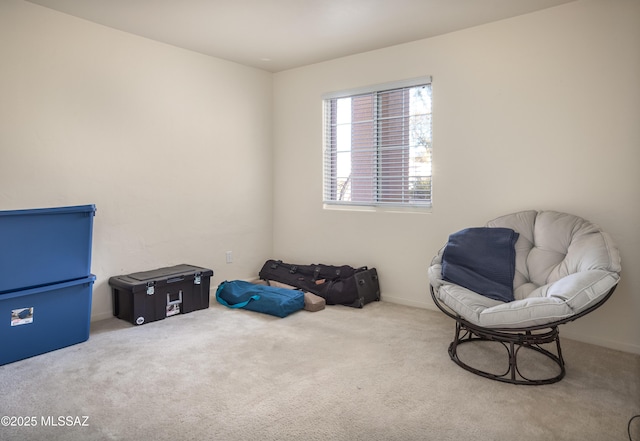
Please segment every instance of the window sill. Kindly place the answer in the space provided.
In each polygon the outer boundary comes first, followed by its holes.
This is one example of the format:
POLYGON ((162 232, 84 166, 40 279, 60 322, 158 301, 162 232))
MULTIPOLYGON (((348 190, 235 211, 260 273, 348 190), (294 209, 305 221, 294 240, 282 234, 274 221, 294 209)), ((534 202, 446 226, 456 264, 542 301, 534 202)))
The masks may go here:
POLYGON ((363 212, 374 213, 391 213, 424 214, 431 214, 432 210, 432 206, 379 206, 359 205, 337 204, 331 204, 323 203, 323 210, 336 211, 363 212))

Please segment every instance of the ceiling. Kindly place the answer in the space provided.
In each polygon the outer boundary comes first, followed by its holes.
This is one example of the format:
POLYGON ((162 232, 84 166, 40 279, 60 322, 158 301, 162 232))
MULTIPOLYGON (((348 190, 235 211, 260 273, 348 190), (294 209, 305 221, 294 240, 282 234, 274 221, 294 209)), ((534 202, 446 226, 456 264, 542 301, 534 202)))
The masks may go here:
POLYGON ((34 3, 116 29, 205 54, 270 71, 275 72, 430 37, 532 12, 570 2, 575 0, 27 0, 34 3))

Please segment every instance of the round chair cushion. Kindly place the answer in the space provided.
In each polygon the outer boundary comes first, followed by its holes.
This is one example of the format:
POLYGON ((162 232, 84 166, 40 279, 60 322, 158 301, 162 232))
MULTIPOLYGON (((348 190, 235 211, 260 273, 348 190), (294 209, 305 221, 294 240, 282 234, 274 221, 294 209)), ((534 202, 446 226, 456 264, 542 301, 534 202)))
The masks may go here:
POLYGON ((574 215, 552 211, 541 211, 529 210, 500 217, 487 223, 487 227, 511 228, 520 234, 515 246, 515 274, 513 284, 515 301, 505 302, 492 299, 444 280, 442 276, 442 259, 444 246, 432 260, 428 275, 436 297, 465 320, 478 326, 490 328, 525 328, 569 320, 602 300, 618 282, 621 269, 619 250, 609 235, 596 225, 574 215))

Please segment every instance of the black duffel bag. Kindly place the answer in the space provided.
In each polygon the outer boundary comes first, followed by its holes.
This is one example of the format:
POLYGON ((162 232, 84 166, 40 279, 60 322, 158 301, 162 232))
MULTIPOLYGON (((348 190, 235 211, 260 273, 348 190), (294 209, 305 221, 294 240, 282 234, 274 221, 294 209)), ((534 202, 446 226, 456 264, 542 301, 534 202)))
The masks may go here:
POLYGON ((319 264, 303 265, 290 264, 277 260, 267 260, 259 273, 259 277, 266 281, 275 281, 296 287, 304 291, 310 292, 324 298, 328 305, 343 305, 361 308, 367 303, 380 300, 380 291, 377 273, 376 269, 364 267, 356 268, 346 265, 339 266, 319 264))

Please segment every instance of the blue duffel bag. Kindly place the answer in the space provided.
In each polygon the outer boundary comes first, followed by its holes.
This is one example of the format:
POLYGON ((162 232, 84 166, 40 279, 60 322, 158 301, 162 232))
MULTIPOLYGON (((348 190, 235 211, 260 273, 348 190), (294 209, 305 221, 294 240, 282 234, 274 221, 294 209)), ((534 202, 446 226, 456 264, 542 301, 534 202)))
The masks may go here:
POLYGON ((233 281, 224 281, 218 287, 216 293, 216 298, 218 302, 230 308, 240 308, 272 315, 283 318, 294 312, 303 309, 304 305, 304 294, 302 291, 271 286, 261 285, 239 280, 233 281))

